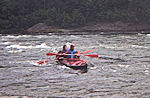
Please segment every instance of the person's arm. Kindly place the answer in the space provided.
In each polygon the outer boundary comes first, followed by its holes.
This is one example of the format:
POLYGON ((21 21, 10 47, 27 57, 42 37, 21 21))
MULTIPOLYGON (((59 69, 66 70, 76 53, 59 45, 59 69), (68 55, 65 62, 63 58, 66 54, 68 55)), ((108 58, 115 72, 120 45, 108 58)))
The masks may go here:
POLYGON ((80 58, 80 55, 78 55, 79 53, 77 50, 75 54, 77 54, 76 57, 76 58, 80 58))
MULTIPOLYGON (((56 55, 56 56, 57 61, 60 57, 60 55, 56 55)), ((62 52, 60 51, 57 53, 60 54, 62 52)))
POLYGON ((67 54, 69 53, 69 50, 68 50, 64 53, 67 54))

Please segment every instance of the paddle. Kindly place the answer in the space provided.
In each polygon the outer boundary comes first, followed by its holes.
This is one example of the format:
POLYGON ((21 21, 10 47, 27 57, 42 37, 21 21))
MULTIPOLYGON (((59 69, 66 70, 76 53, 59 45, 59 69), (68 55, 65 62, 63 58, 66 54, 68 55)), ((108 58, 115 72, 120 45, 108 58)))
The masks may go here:
MULTIPOLYGON (((65 54, 51 53, 46 53, 46 56, 50 56, 61 55, 79 55, 88 53, 94 51, 92 50, 87 50, 89 51, 85 51, 77 54, 65 54)), ((98 55, 96 54, 87 54, 89 55, 84 55, 82 56, 87 56, 93 58, 98 58, 98 55)), ((43 61, 36 62, 39 64, 47 63, 49 61, 47 60, 43 61)))
MULTIPOLYGON (((89 55, 84 55, 82 56, 86 56, 94 58, 98 58, 99 56, 96 54, 87 54, 89 55)), ((62 54, 52 53, 48 53, 45 55, 49 56, 58 55, 64 55, 62 54)), ((63 54, 65 55, 81 55, 79 54, 63 54)))
POLYGON ((89 54, 87 55, 83 55, 86 56, 94 58, 98 58, 100 56, 96 54, 89 54))
POLYGON ((58 53, 46 53, 47 56, 49 56, 60 55, 58 53))
MULTIPOLYGON (((47 56, 52 56, 56 55, 60 55, 62 54, 54 53, 46 53, 47 56)), ((85 54, 93 51, 94 50, 90 50, 86 51, 79 53, 79 56, 81 54, 85 54)))
POLYGON ((84 54, 94 51, 92 50, 87 50, 89 51, 85 51, 78 54, 84 54))
POLYGON ((48 61, 49 60, 46 60, 37 62, 39 64, 47 63, 48 61))

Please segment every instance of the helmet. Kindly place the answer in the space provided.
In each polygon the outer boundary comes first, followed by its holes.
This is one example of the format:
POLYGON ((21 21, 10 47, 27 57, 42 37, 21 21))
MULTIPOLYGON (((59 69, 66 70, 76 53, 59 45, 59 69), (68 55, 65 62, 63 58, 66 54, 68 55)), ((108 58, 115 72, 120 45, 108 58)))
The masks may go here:
POLYGON ((73 44, 69 45, 72 47, 75 47, 75 45, 73 44))
POLYGON ((68 42, 64 44, 68 47, 70 47, 70 43, 68 42))

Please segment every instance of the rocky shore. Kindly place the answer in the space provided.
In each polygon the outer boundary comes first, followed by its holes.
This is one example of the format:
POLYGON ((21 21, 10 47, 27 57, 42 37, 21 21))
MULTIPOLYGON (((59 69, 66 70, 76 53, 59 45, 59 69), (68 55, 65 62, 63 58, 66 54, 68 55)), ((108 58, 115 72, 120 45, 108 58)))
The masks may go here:
POLYGON ((43 23, 39 23, 35 25, 28 29, 27 28, 27 32, 34 33, 42 33, 57 32, 107 32, 105 33, 110 32, 126 33, 136 33, 134 32, 139 33, 147 34, 150 33, 150 24, 144 23, 136 23, 138 24, 132 23, 127 23, 119 22, 116 22, 112 23, 101 23, 93 24, 78 28, 70 29, 64 29, 56 27, 49 26, 43 23))

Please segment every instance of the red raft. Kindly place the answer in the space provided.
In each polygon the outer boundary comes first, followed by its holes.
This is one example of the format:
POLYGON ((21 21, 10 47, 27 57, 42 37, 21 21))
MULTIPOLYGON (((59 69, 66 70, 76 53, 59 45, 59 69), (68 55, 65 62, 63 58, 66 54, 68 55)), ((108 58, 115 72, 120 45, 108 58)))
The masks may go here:
POLYGON ((58 59, 58 62, 63 65, 64 65, 73 69, 87 69, 88 63, 87 65, 87 61, 83 60, 82 60, 78 58, 72 59, 65 58, 61 59, 58 59))

